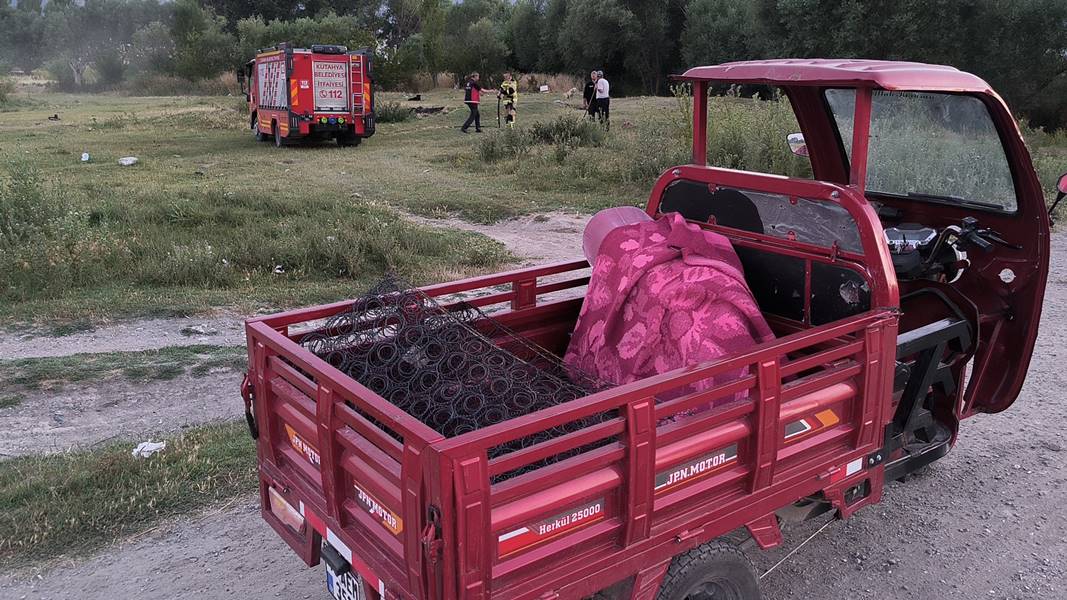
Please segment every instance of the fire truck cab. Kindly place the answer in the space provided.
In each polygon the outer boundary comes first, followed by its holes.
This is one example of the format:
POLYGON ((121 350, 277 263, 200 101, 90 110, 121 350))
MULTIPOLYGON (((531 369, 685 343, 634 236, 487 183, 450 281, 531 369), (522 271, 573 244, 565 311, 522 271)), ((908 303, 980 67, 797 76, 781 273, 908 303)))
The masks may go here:
POLYGON ((350 51, 343 45, 313 45, 308 49, 292 47, 290 43, 282 43, 259 51, 253 60, 246 64, 242 81, 250 111, 249 124, 258 141, 273 141, 277 147, 296 140, 335 139, 340 146, 354 146, 374 134, 375 128, 370 51, 365 49, 350 51))

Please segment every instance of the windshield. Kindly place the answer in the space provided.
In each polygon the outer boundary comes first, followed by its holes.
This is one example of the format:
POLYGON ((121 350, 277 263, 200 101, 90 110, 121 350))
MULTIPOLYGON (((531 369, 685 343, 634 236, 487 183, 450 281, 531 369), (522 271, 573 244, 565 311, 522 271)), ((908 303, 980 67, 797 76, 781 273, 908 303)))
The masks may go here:
MULTIPOLYGON (((936 93, 875 91, 873 93, 869 154, 865 187, 868 192, 971 205, 1014 213, 1017 205, 1012 176, 1002 144, 986 106, 977 97, 936 93)), ((825 94, 850 160, 855 98, 855 89, 827 89, 825 94)))

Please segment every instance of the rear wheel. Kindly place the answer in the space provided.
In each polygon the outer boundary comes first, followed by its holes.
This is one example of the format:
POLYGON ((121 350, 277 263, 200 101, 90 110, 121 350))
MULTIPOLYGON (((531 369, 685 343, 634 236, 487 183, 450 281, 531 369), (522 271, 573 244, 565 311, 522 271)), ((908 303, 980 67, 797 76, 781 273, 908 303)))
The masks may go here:
POLYGON ((256 140, 261 142, 265 142, 271 139, 270 135, 265 133, 260 130, 258 124, 255 127, 255 136, 256 140))
POLYGON ((754 567, 741 550, 727 542, 715 541, 697 547, 676 557, 669 568, 657 596, 658 600, 760 600, 759 582, 754 567))
POLYGON ((285 140, 282 136, 280 132, 280 128, 275 124, 273 129, 274 141, 274 145, 277 147, 281 147, 285 144, 285 140))
POLYGON ((339 147, 349 147, 358 146, 362 142, 362 138, 353 134, 339 134, 336 139, 339 147))

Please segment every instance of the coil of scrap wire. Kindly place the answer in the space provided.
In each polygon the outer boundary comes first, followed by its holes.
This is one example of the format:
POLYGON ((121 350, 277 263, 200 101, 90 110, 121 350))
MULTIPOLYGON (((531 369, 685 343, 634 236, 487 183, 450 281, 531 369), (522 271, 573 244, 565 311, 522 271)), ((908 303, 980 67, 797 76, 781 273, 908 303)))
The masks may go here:
MULTIPOLYGON (((449 438, 563 403, 609 387, 606 383, 566 367, 556 355, 526 339, 468 303, 444 307, 429 296, 395 277, 388 277, 352 304, 350 309, 329 319, 323 327, 301 339, 302 346, 399 408, 449 438)), ((609 417, 606 413, 549 429, 491 450, 490 458, 575 431, 609 417)))

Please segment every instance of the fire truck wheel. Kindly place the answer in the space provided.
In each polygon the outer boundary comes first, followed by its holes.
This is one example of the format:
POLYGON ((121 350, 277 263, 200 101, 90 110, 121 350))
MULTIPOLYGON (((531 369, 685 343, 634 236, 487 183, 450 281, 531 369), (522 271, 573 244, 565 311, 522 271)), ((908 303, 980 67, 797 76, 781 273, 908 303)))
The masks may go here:
POLYGON ((255 137, 257 141, 264 142, 269 140, 271 136, 261 131, 256 125, 255 132, 255 137))
POLYGON ((274 141, 274 145, 277 147, 281 147, 286 143, 280 132, 280 128, 275 125, 273 133, 274 141))
POLYGON ((695 548, 674 558, 658 593, 657 600, 760 600, 759 582, 754 567, 742 551, 732 544, 719 541, 713 541, 695 548))
POLYGON ((346 134, 342 135, 338 135, 336 139, 339 147, 347 147, 358 146, 362 142, 362 138, 358 136, 350 134, 346 134))

